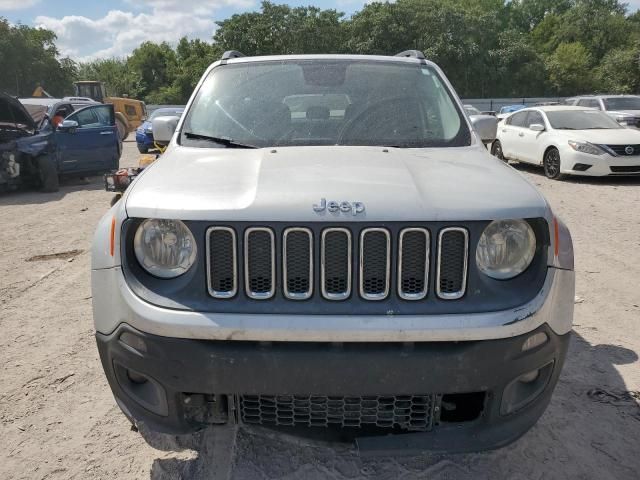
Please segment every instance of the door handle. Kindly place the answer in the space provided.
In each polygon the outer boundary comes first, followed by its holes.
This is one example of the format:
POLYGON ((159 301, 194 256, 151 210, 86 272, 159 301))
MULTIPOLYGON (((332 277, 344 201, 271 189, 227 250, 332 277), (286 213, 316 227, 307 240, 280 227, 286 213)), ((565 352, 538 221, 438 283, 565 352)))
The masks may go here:
POLYGON ((100 132, 100 135, 111 135, 114 133, 111 131, 104 131, 100 132))
POLYGON ((524 137, 524 132, 523 134, 522 132, 518 134, 520 138, 521 137, 524 137))

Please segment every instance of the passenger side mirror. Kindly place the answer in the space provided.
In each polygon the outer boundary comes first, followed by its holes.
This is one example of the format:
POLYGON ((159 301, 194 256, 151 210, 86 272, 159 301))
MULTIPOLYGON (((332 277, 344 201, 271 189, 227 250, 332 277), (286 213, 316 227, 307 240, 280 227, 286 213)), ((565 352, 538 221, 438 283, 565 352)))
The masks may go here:
POLYGON ((546 131, 544 125, 536 123, 529 125, 529 129, 533 131, 540 132, 546 131))
POLYGON ((480 137, 483 143, 488 144, 492 143, 496 138, 498 121, 496 117, 485 115, 471 115, 470 118, 473 127, 480 137))
POLYGON ((78 122, 73 120, 63 120, 61 124, 58 126, 58 130, 64 132, 74 133, 79 126, 78 122))
POLYGON ((161 144, 169 144, 177 127, 180 117, 174 116, 164 116, 160 117, 154 118, 152 122, 152 128, 154 141, 161 144))

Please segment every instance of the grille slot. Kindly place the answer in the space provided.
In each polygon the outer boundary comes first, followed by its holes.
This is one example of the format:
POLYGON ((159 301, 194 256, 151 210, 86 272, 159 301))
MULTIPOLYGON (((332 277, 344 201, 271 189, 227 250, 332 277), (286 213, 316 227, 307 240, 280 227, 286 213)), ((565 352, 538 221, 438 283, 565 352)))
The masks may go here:
POLYGON ((237 292, 237 248, 236 235, 233 229, 226 227, 212 227, 207 230, 207 237, 208 290, 210 295, 216 298, 231 298, 235 296, 237 292))
POLYGON ((275 292, 275 243, 273 231, 271 229, 263 227, 252 227, 245 230, 244 247, 245 282, 246 294, 251 298, 261 300, 271 298, 275 292))
POLYGON ((329 228, 322 231, 321 248, 321 288, 323 297, 329 300, 343 300, 349 297, 351 293, 352 275, 352 243, 350 231, 344 228, 329 228))
POLYGON ((360 295, 367 300, 381 300, 387 297, 389 292, 390 274, 390 234, 386 229, 380 228, 367 228, 362 231, 360 237, 360 270, 359 283, 360 295))
POLYGON ((398 427, 409 431, 427 431, 432 429, 434 408, 436 401, 436 395, 369 396, 350 397, 315 395, 239 395, 241 420, 248 424, 255 424, 285 426, 324 427, 355 427, 374 426, 384 428, 398 427))
POLYGON ((428 230, 421 228, 408 228, 401 231, 399 242, 398 267, 398 295, 405 300, 419 300, 426 297, 428 290, 428 279, 430 248, 430 235, 428 230))
POLYGON ((466 229, 458 227, 450 227, 440 231, 438 239, 438 253, 436 287, 437 294, 440 298, 451 300, 461 298, 465 293, 467 277, 468 233, 466 229))
POLYGON ((313 236, 311 230, 304 228, 290 228, 284 231, 283 240, 283 265, 284 263, 283 275, 284 293, 287 298, 298 300, 306 299, 311 297, 313 290, 313 236))

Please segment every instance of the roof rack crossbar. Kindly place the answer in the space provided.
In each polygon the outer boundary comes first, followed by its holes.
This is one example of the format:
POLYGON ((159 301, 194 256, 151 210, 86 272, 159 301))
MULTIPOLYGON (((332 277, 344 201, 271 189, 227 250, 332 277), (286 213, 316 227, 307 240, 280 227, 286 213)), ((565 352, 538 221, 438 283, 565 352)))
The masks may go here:
POLYGON ((396 54, 395 56, 400 57, 409 57, 416 58, 422 60, 426 59, 424 53, 418 50, 407 50, 396 54))
POLYGON ((238 51, 234 50, 228 50, 223 53, 221 60, 228 60, 233 58, 237 58, 244 57, 246 56, 242 53, 238 51))

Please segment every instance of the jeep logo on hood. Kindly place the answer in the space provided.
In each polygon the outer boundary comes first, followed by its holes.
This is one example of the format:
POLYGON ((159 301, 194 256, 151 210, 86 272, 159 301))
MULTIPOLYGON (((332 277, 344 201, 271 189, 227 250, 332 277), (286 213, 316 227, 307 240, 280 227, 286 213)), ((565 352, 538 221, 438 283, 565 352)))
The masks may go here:
POLYGON ((313 205, 313 210, 317 213, 322 213, 326 211, 333 213, 350 213, 354 216, 365 211, 365 207, 362 202, 336 201, 331 200, 329 201, 322 197, 319 203, 313 205))

